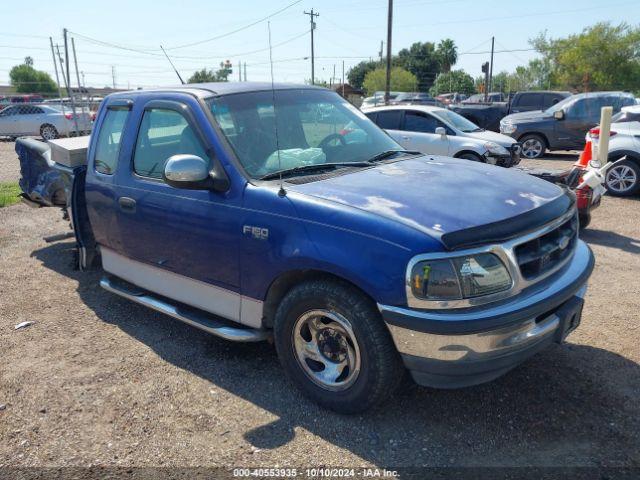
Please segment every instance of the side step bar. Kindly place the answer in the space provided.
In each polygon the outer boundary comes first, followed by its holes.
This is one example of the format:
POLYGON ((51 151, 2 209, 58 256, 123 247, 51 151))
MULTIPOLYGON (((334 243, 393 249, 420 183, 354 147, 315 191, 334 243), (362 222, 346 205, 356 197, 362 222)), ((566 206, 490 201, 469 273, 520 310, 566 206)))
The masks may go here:
POLYGON ((204 313, 196 311, 188 311, 165 300, 154 296, 149 292, 141 290, 132 290, 136 287, 129 288, 107 277, 103 277, 100 282, 100 286, 110 292, 169 316, 224 339, 239 342, 256 342, 265 340, 270 336, 269 331, 231 326, 204 313))

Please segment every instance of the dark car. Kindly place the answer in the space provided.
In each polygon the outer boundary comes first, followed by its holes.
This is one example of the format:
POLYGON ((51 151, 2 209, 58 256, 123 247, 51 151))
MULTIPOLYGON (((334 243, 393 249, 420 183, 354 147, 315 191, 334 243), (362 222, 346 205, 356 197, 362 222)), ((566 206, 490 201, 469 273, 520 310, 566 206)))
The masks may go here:
POLYGON ((406 92, 398 95, 390 104, 394 105, 399 104, 426 105, 436 106, 443 107, 444 105, 441 101, 433 97, 427 93, 415 92, 406 92))
POLYGON ((481 127, 490 130, 499 131, 500 120, 512 113, 537 110, 544 110, 564 99, 572 95, 570 92, 557 91, 522 91, 511 95, 509 101, 505 102, 501 93, 493 94, 489 94, 489 102, 484 102, 483 100, 471 101, 475 97, 484 98, 483 94, 474 95, 467 100, 458 105, 452 105, 449 108, 481 127))
POLYGON ((588 130, 598 124, 602 106, 612 106, 614 113, 619 112, 622 107, 635 104, 635 99, 632 94, 623 92, 595 92, 575 95, 571 96, 544 110, 515 113, 503 118, 500 124, 500 132, 511 136, 522 144, 522 155, 526 158, 533 159, 542 156, 547 149, 554 150, 564 150, 581 149, 584 144, 585 135, 588 130))

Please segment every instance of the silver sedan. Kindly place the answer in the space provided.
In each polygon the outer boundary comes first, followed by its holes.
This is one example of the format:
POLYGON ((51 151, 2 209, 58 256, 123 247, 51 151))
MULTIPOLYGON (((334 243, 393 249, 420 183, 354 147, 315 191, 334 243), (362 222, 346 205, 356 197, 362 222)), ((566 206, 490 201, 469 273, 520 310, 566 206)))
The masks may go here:
MULTIPOLYGON (((75 134, 76 129, 74 116, 70 108, 62 108, 57 106, 22 104, 10 106, 0 111, 0 136, 16 137, 21 136, 40 136, 46 140, 75 134)), ((91 118, 90 113, 76 109, 76 117, 78 124, 78 128, 82 133, 91 131, 91 118)))

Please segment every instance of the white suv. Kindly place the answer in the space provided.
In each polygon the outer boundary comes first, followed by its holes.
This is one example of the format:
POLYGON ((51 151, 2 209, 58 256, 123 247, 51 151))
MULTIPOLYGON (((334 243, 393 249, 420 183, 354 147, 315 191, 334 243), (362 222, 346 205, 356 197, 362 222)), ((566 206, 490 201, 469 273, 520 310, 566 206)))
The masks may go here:
POLYGON ((455 157, 507 167, 520 163, 520 146, 515 139, 505 135, 485 130, 453 111, 437 107, 418 105, 400 105, 363 109, 363 113, 381 128, 385 129, 391 137, 408 150, 416 150, 426 154, 455 157))
MULTIPOLYGON (((640 192, 640 105, 626 106, 612 118, 611 133, 608 157, 609 161, 617 161, 608 170, 605 179, 607 189, 612 196, 629 196, 640 192)), ((600 128, 596 127, 587 134, 587 140, 592 140, 597 145, 600 128)))

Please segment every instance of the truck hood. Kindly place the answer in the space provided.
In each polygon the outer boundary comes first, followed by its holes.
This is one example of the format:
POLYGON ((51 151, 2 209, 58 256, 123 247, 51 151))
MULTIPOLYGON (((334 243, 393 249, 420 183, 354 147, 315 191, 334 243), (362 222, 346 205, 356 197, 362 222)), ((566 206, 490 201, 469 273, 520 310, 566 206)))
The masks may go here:
POLYGON ((421 156, 308 183, 287 186, 289 190, 369 212, 418 230, 442 241, 448 249, 461 246, 446 243, 442 237, 450 233, 470 230, 479 233, 472 244, 499 240, 498 236, 508 238, 522 234, 527 230, 548 222, 565 212, 571 204, 571 200, 562 189, 553 184, 514 170, 454 158, 421 156))
POLYGON ((511 137, 502 134, 487 130, 478 132, 466 132, 463 134, 467 137, 475 138, 481 140, 493 142, 498 144, 502 146, 508 147, 517 142, 511 137))
POLYGON ((540 121, 549 118, 553 118, 553 116, 544 112, 546 111, 540 110, 534 111, 529 111, 510 114, 502 119, 502 122, 518 123, 540 121))

